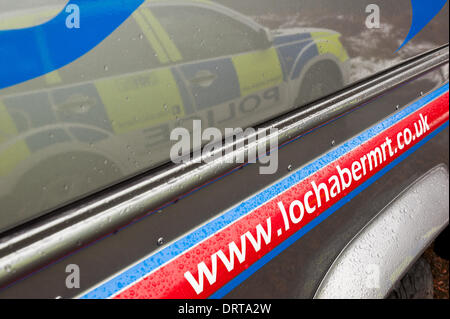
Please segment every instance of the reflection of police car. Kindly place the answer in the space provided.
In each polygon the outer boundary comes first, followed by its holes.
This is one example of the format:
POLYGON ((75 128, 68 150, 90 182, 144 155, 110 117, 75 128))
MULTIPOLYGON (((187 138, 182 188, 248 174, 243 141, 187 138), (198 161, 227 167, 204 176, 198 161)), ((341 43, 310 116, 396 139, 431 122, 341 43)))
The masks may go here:
POLYGON ((21 212, 6 218, 0 225, 0 229, 9 227, 53 207, 168 160, 169 156, 169 135, 172 127, 189 125, 190 119, 201 118, 207 126, 222 127, 245 127, 254 125, 342 87, 347 77, 345 65, 348 58, 336 32, 320 29, 294 29, 271 32, 241 14, 219 5, 204 1, 152 1, 145 4, 113 34, 90 53, 68 66, 45 76, 0 92, 0 179, 0 196, 8 209, 21 212), (17 199, 25 194, 34 198, 25 203, 17 199))

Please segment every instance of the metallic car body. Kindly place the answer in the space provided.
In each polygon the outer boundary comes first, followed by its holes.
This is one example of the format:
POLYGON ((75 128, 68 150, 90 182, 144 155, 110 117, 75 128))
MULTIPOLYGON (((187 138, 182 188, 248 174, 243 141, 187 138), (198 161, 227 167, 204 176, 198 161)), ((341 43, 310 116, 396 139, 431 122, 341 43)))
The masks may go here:
POLYGON ((377 215, 348 245, 336 259, 316 292, 315 297, 321 299, 344 298, 373 299, 387 297, 390 290, 403 276, 408 265, 427 248, 436 237, 448 224, 448 213, 449 209, 447 199, 449 190, 448 185, 449 180, 447 168, 443 166, 438 166, 426 174, 407 189, 377 215), (381 282, 375 282, 372 287, 366 284, 368 280, 367 272, 371 271, 384 272, 376 275, 381 282), (434 192, 438 186, 440 192, 434 192), (371 270, 376 265, 382 265, 371 270))
MULTIPOLYGON (((392 69, 376 74, 360 82, 348 81, 349 86, 344 90, 314 103, 307 108, 295 110, 260 126, 267 128, 274 125, 279 128, 279 145, 298 136, 303 136, 279 150, 280 168, 274 176, 257 175, 257 165, 250 165, 237 170, 222 159, 206 165, 190 164, 181 166, 156 168, 140 174, 119 184, 57 209, 39 219, 4 232, 0 244, 0 285, 6 285, 0 292, 0 297, 75 297, 137 261, 159 249, 158 241, 161 237, 169 244, 179 237, 290 173, 287 167, 300 168, 315 158, 393 113, 397 112, 397 106, 403 107, 448 81, 448 49, 444 35, 434 46, 434 50, 401 63, 394 62, 392 69), (65 267, 69 264, 78 264, 82 270, 82 288, 73 290, 65 288, 65 267), (99 241, 94 241, 108 233, 112 234, 99 241), (216 178, 230 171, 223 179, 216 178), (302 134, 318 127, 308 135, 302 134), (41 282, 49 283, 42 288, 41 282)), ((448 167, 448 127, 373 184, 303 237, 266 264, 226 296, 234 298, 263 297, 297 297, 304 298, 313 297, 318 286, 342 250, 382 209, 422 175, 437 165, 443 164, 448 167)), ((56 150, 69 155, 76 144, 71 144, 56 150)), ((296 106, 291 103, 286 104, 286 110, 296 106)), ((252 120, 261 123, 267 118, 252 120)))
MULTIPOLYGON (((188 127, 190 118, 198 118, 215 127, 224 128, 228 125, 246 127, 266 120, 290 109, 295 103, 303 78, 313 66, 327 60, 335 66, 343 82, 349 72, 345 63, 347 56, 338 39, 338 34, 328 30, 307 28, 290 30, 288 35, 281 32, 275 34, 271 47, 233 55, 222 53, 217 57, 184 61, 173 45, 167 45, 168 56, 175 56, 163 58, 142 20, 145 15, 150 17, 154 32, 163 27, 152 13, 156 10, 201 10, 222 16, 253 31, 258 36, 263 27, 236 12, 216 4, 193 1, 151 1, 134 14, 118 32, 124 33, 118 38, 138 37, 140 44, 123 49, 151 55, 151 50, 142 46, 146 38, 157 53, 159 61, 137 70, 125 70, 116 74, 111 70, 86 75, 81 73, 79 80, 69 71, 59 70, 50 80, 47 74, 43 89, 31 89, 26 86, 41 88, 43 79, 6 89, 2 95, 2 112, 8 137, 2 143, 2 184, 0 188, 0 197, 14 199, 5 201, 7 209, 19 213, 6 215, 0 223, 0 229, 5 230, 67 202, 122 179, 167 162, 171 144, 167 142, 170 130, 177 126, 188 127), (14 206, 15 198, 29 192, 31 183, 35 189, 44 189, 32 199, 33 205, 14 206), (203 73, 213 77, 214 83, 190 83, 203 73), (50 166, 54 171, 49 181, 35 182, 44 179, 38 172, 49 171, 50 166), (125 113, 120 108, 122 100, 131 105, 125 113), (246 62, 249 58, 253 60, 252 68, 248 68, 246 62), (147 100, 152 100, 150 109, 143 104, 147 100), (76 172, 72 176, 67 172, 75 168, 76 172), (286 66, 285 59, 295 59, 286 66), (39 101, 37 108, 31 100, 39 101), (316 47, 324 47, 321 53, 316 47), (60 80, 52 82, 53 77, 60 80)), ((95 52, 106 49, 98 48, 68 69, 86 69, 102 58, 95 52)), ((116 45, 109 37, 102 46, 116 45)), ((132 68, 141 67, 141 62, 132 68)), ((188 55, 196 55, 189 51, 188 55)))

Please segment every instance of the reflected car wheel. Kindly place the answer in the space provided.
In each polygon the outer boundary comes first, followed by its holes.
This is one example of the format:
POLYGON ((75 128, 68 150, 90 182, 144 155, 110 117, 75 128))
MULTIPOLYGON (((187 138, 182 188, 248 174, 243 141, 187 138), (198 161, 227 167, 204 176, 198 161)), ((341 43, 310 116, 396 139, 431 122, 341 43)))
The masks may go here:
POLYGON ((324 61, 316 64, 307 72, 303 79, 296 102, 296 107, 303 106, 318 99, 340 90, 344 87, 342 76, 338 67, 332 61, 324 61))
POLYGON ((116 165, 102 157, 95 154, 75 153, 76 152, 58 155, 37 165, 21 179, 14 192, 16 198, 21 197, 27 200, 16 200, 8 209, 19 215, 21 219, 27 219, 31 216, 34 216, 36 212, 42 212, 55 207, 80 198, 81 196, 117 181, 121 176, 120 172, 116 165))

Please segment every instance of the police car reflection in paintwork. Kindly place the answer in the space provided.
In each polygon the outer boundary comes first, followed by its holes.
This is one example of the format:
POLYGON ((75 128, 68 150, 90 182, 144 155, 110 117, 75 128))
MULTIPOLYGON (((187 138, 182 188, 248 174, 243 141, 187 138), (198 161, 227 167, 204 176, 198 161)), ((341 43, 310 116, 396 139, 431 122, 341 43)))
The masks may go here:
MULTIPOLYGON (((347 54, 339 39, 340 35, 330 30, 301 28, 270 31, 247 17, 223 6, 206 1, 175 1, 148 1, 106 40, 82 58, 63 68, 34 80, 0 91, 0 197, 4 210, 18 212, 1 219, 0 230, 10 228, 43 212, 164 162, 168 160, 171 145, 169 139, 170 131, 176 127, 190 127, 193 119, 201 119, 206 127, 247 127, 260 123, 286 111, 341 88, 347 81, 347 54), (32 197, 26 202, 19 200, 25 194, 32 197)), ((55 10, 50 9, 30 15, 30 20, 51 17, 55 10)), ((0 27, 4 29, 15 22, 14 17, 3 21, 0 27)))

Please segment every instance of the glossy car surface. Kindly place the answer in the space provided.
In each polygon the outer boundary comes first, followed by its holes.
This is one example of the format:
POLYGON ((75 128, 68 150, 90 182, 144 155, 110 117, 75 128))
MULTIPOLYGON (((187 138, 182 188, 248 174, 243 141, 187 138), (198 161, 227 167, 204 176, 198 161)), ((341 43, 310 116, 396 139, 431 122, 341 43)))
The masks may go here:
MULTIPOLYGON (((292 176, 306 166, 436 91, 448 89, 448 3, 412 41, 397 51, 410 27, 411 1, 380 1, 381 26, 369 29, 366 23, 368 1, 349 1, 275 0, 245 1, 147 0, 110 34, 90 51, 64 66, 42 76, 2 88, 0 92, 0 266, 0 297, 86 297, 96 287, 188 235, 283 180, 292 176), (171 131, 181 127, 192 131, 195 119, 201 120, 204 127, 226 128, 279 127, 279 168, 274 175, 259 175, 257 165, 175 165, 170 161, 171 131), (66 266, 74 263, 82 269, 81 288, 69 289, 65 284, 66 266)), ((268 259, 258 255, 260 265, 234 284, 221 286, 221 296, 241 298, 261 297, 312 298, 341 251, 390 203, 435 167, 448 167, 448 128, 440 127, 433 136, 401 162, 397 162, 328 218, 268 259)), ((0 50, 10 53, 22 46, 21 40, 5 36, 11 31, 42 26, 64 11, 69 0, 35 0, 0 4, 0 50)), ((35 32, 32 37, 40 56, 37 63, 44 65, 58 64, 55 56, 49 51, 51 34, 35 32)), ((105 7, 94 1, 86 6, 89 20, 104 16, 105 7)), ((441 218, 431 241, 449 221, 441 218)), ((70 38, 61 38, 61 46, 71 46, 70 38)), ((109 8, 111 17, 121 14, 119 9, 109 8)), ((23 70, 35 68, 23 60, 23 70)), ((193 145, 190 150, 194 152, 203 145, 193 145)), ((418 257, 411 256, 408 265, 418 257)))

